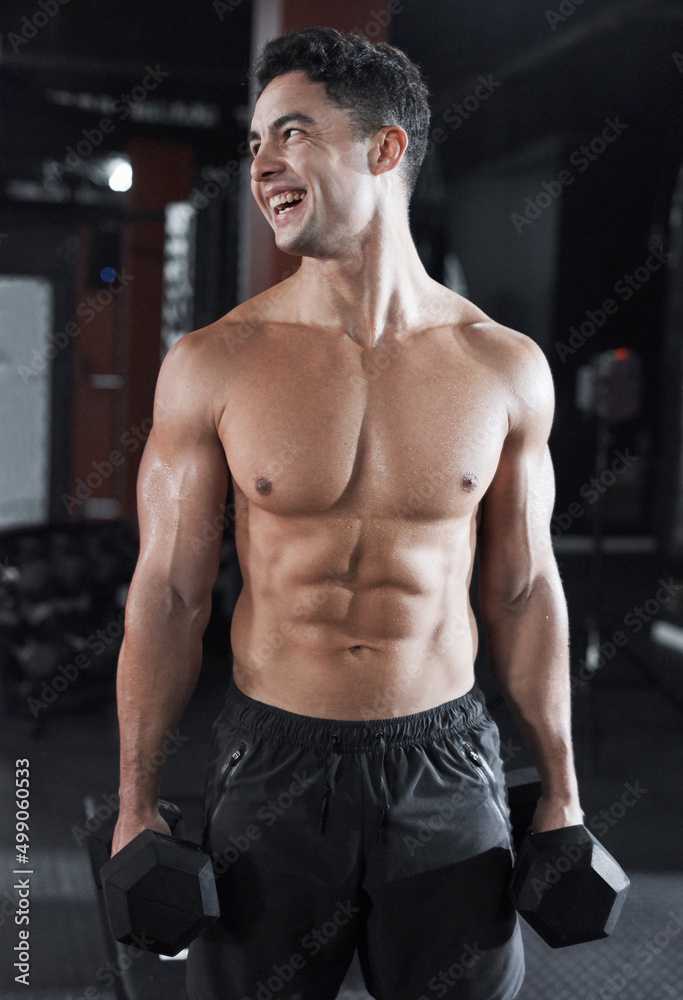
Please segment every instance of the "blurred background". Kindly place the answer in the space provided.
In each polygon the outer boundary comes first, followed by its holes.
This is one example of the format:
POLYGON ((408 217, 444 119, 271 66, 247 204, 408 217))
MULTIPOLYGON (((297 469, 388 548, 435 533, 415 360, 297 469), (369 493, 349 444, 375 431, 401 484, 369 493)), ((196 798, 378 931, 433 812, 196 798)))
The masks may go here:
MULTIPOLYGON (((174 341, 294 271, 298 261, 275 250, 270 229, 250 201, 245 138, 251 111, 248 66, 265 41, 288 30, 323 24, 396 44, 421 66, 430 88, 433 115, 429 149, 411 206, 413 236, 428 272, 499 321, 532 336, 547 355, 555 380, 557 407, 551 445, 558 481, 552 537, 569 601, 576 752, 586 822, 633 880, 629 899, 612 939, 553 952, 526 927, 528 973, 521 1000, 683 997, 683 741, 683 3, 660 0, 359 0, 204 0, 142 4, 131 0, 4 0, 0 14, 0 745, 0 992, 7 1000, 182 996, 184 960, 126 959, 107 937, 85 847, 87 831, 111 816, 118 781, 115 674, 127 589, 137 558, 136 474, 151 420, 154 387, 161 359, 174 341), (31 986, 15 982, 15 762, 30 760, 31 986)), ((198 838, 210 730, 230 672, 229 626, 241 581, 231 534, 226 530, 200 684, 167 754, 161 791, 183 808, 190 835, 198 838)), ((485 643, 476 667, 502 731, 508 770, 530 764, 488 671, 485 643)), ((339 997, 367 998, 355 965, 339 997)))

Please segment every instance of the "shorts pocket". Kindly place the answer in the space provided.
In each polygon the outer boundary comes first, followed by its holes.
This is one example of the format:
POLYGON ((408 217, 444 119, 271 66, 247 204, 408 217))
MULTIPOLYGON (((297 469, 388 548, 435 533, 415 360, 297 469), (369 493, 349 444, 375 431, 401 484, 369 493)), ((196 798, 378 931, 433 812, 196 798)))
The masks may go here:
POLYGON ((223 762, 216 776, 214 784, 214 790, 212 796, 213 804, 209 812, 208 818, 209 826, 213 819, 217 808, 224 793, 229 783, 248 751, 249 747, 246 739, 240 739, 235 745, 231 753, 223 762))
POLYGON ((216 732, 207 774, 204 802, 204 828, 206 833, 212 821, 226 789, 251 748, 251 742, 245 733, 227 727, 216 732))
POLYGON ((509 826, 508 811, 501 801, 498 782, 495 773, 483 753, 468 739, 463 739, 459 744, 461 753, 468 764, 488 787, 493 803, 509 833, 509 826))

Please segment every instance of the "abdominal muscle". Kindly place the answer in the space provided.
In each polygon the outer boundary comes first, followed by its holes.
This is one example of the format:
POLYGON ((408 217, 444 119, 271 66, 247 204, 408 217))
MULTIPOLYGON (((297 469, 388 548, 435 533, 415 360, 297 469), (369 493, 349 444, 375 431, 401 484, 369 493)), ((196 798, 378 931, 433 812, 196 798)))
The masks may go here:
POLYGON ((236 538, 244 585, 233 614, 231 634, 234 681, 247 696, 294 713, 320 718, 356 720, 390 718, 427 710, 468 693, 473 684, 478 632, 469 601, 474 535, 474 521, 468 524, 461 521, 419 526, 398 522, 368 530, 340 530, 338 523, 329 535, 322 524, 301 533, 290 524, 285 535, 273 538, 263 525, 236 538))

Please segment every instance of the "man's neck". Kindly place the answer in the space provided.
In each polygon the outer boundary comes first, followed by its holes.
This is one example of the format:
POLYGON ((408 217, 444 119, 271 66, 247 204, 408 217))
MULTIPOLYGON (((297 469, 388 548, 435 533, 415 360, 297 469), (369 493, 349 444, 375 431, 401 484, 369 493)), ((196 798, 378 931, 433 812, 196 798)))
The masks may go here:
POLYGON ((321 326, 342 326, 351 338, 361 346, 369 348, 376 346, 388 331, 408 330, 424 322, 425 301, 435 284, 425 270, 412 239, 406 217, 392 221, 382 227, 381 232, 366 236, 342 255, 327 258, 303 257, 297 276, 301 284, 300 302, 303 322, 321 326))

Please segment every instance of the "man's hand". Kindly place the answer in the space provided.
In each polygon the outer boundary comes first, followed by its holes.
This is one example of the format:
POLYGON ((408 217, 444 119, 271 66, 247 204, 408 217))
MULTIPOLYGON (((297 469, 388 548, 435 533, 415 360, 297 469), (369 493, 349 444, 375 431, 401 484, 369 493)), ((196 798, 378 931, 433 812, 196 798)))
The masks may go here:
POLYGON ((532 832, 540 833, 569 826, 583 824, 584 816, 579 803, 577 799, 569 801, 555 799, 542 795, 537 805, 532 822, 532 832))
POLYGON ((115 829, 111 853, 112 857, 136 836, 145 829, 150 829, 168 836, 172 836, 170 827, 157 810, 153 810, 148 814, 121 814, 115 829))

